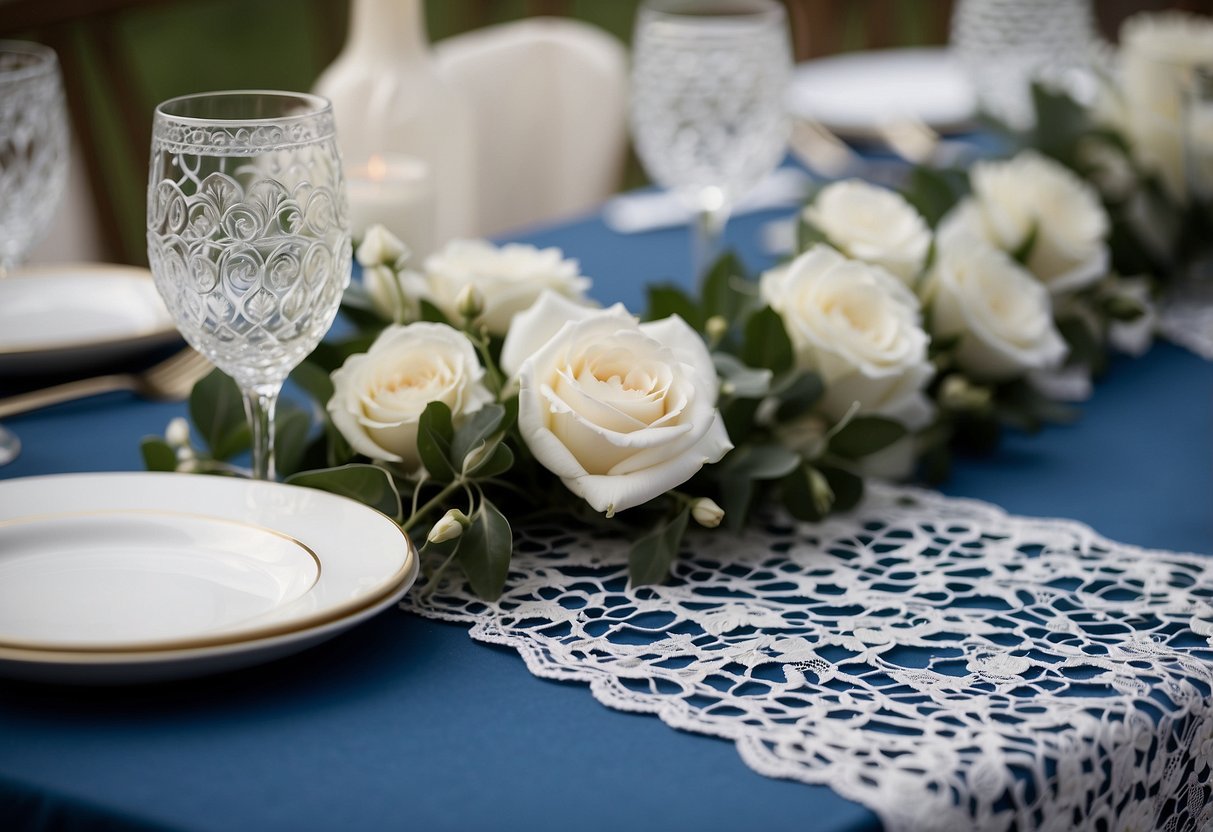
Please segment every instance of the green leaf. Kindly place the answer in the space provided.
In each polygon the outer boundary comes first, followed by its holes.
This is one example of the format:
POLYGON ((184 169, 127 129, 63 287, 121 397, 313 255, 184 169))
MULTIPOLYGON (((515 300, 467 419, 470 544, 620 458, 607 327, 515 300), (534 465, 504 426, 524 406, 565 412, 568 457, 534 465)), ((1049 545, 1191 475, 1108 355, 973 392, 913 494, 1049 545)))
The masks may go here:
POLYGON ((828 237, 816 226, 808 221, 801 215, 798 219, 796 229, 796 247, 797 253, 802 253, 818 244, 830 244, 828 237))
POLYGON ((334 386, 331 379, 330 372, 310 359, 306 359, 291 372, 289 379, 303 390, 322 407, 326 407, 334 394, 334 386))
POLYGON ((506 580, 513 547, 512 532, 508 519, 488 500, 484 498, 470 525, 462 534, 457 553, 457 558, 472 588, 479 597, 487 601, 495 601, 500 595, 506 580))
POLYGON ((831 438, 829 444, 829 451, 839 456, 849 459, 857 459, 877 452, 886 448, 907 435, 907 429, 899 422, 879 416, 861 416, 853 419, 831 438))
POLYGON ((743 291, 738 287, 752 285, 747 280, 745 268, 735 254, 730 251, 721 255, 705 276, 702 291, 703 313, 704 320, 713 316, 720 316, 731 323, 751 304, 753 293, 743 291))
POLYGON ((1039 224, 1034 221, 1028 233, 1018 247, 1011 254, 1012 258, 1021 265, 1026 265, 1036 242, 1038 236, 1039 224))
POLYGON ((864 482, 861 477, 840 467, 824 466, 820 469, 835 496, 831 512, 843 512, 852 510, 861 501, 864 491, 864 482))
POLYGON ((904 196, 919 212, 932 229, 968 193, 969 187, 966 174, 959 171, 942 170, 920 166, 913 169, 904 196))
POLYGON ((775 444, 746 444, 735 448, 722 460, 717 469, 717 475, 722 479, 743 478, 753 480, 771 480, 783 477, 800 464, 800 457, 793 451, 781 445, 775 444))
POLYGON ((506 408, 497 404, 486 404, 467 418, 454 433, 450 448, 450 460, 460 471, 464 468, 466 458, 470 452, 484 445, 493 435, 499 431, 506 414, 506 408))
POLYGON ((755 418, 762 399, 755 398, 735 398, 722 403, 720 410, 728 434, 735 444, 739 444, 747 440, 754 427, 755 418))
POLYGON ((401 500, 392 477, 382 468, 366 464, 350 464, 343 466, 296 473, 286 478, 285 483, 326 491, 354 499, 377 510, 399 522, 402 515, 401 500))
POLYGON ((672 563, 679 553, 682 539, 686 529, 690 513, 690 506, 684 506, 674 518, 660 524, 648 534, 636 541, 629 551, 629 578, 632 587, 664 583, 669 574, 672 563))
POLYGON ((833 495, 815 493, 814 480, 820 486, 824 481, 824 477, 812 467, 807 465, 799 465, 781 480, 780 487, 785 507, 792 516, 799 520, 807 522, 818 522, 828 513, 833 502, 833 495))
POLYGON ((723 352, 715 352, 712 356, 717 373, 722 378, 722 393, 732 396, 746 398, 761 398, 769 392, 773 375, 770 370, 750 368, 734 356, 723 352))
POLYGON ((1132 297, 1124 295, 1112 295, 1102 299, 1100 305, 1101 309, 1105 315, 1112 319, 1120 322, 1129 323, 1140 319, 1146 311, 1142 303, 1132 297))
POLYGON ((1080 316, 1066 316, 1057 320, 1057 329, 1070 348, 1066 363, 1088 366, 1096 376, 1102 369, 1106 360, 1104 349, 1098 334, 1093 330, 1092 325, 1080 316))
POLYGON ((1036 124, 1033 135, 1033 143, 1039 151, 1071 167, 1077 163, 1079 140, 1088 132, 1089 122, 1086 110, 1065 92, 1039 83, 1032 83, 1032 97, 1036 115, 1036 124))
POLYGON ((307 411, 285 400, 279 403, 275 420, 275 439, 274 443, 275 465, 280 473, 289 474, 299 471, 306 447, 311 425, 311 419, 307 411))
POLYGON ((646 320, 659 320, 677 314, 696 330, 702 331, 705 319, 705 315, 696 302, 681 288, 672 284, 650 285, 647 290, 648 300, 648 308, 645 315, 646 320))
POLYGON ((451 446, 454 435, 451 412, 447 405, 438 401, 428 403, 419 421, 418 436, 418 452, 425 467, 431 477, 439 482, 448 482, 454 479, 458 471, 452 459, 451 446))
POLYGON ((166 442, 161 437, 149 436, 143 439, 140 447, 145 466, 148 471, 172 472, 176 470, 177 460, 175 450, 166 442))
POLYGON ((214 370, 195 385, 190 395, 189 404, 190 417, 214 458, 225 460, 248 448, 251 442, 250 433, 244 409, 242 394, 234 381, 220 370, 214 370))
POLYGON ((751 367, 768 369, 775 373, 781 373, 791 368, 794 356, 792 344, 779 314, 769 307, 765 307, 750 316, 746 323, 741 359, 751 367))
POLYGON ((422 299, 419 302, 419 316, 421 321, 447 324, 451 323, 447 317, 438 307, 428 300, 422 299))
POLYGON ((825 392, 825 385, 820 376, 813 372, 800 372, 786 374, 774 387, 772 394, 780 403, 776 413, 776 418, 781 421, 789 420, 806 412, 816 405, 825 392))
POLYGON ((720 504, 725 512, 725 524, 727 528, 735 532, 739 532, 744 528, 749 512, 755 489, 753 480, 743 477, 721 478, 719 482, 720 496, 720 504))

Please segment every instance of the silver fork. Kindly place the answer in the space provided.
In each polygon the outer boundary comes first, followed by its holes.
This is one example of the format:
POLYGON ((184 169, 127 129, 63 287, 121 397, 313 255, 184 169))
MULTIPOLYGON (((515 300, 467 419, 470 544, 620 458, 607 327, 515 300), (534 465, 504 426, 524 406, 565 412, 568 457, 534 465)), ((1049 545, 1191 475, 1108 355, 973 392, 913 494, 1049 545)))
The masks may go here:
POLYGON ((143 397, 155 400, 180 400, 188 395, 194 384, 214 368, 208 360, 191 348, 187 348, 138 373, 113 374, 83 379, 0 399, 0 418, 6 417, 65 402, 113 391, 129 390, 143 397))

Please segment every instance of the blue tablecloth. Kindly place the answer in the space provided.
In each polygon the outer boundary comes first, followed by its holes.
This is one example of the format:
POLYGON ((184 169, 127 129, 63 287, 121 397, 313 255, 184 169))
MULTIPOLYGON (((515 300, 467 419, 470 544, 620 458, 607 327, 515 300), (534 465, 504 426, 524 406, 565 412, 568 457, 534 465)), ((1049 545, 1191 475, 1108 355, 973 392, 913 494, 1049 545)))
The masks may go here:
MULTIPOLYGON (((463 629, 391 611, 326 645, 271 665, 215 678, 144 688, 81 690, 0 682, 0 828, 169 828, 182 830, 463 829, 777 829, 856 830, 880 828, 873 814, 826 789, 767 779, 748 769, 726 742, 674 731, 652 717, 614 713, 595 702, 585 687, 535 679, 512 652, 471 642, 463 629)), ((1148 546, 1207 552, 1213 549, 1213 407, 1213 366, 1164 343, 1144 358, 1117 360, 1078 424, 1031 437, 1012 435, 995 458, 961 463, 945 491, 990 500, 1015 513, 1071 517, 1088 523, 1111 538, 1148 546)), ((24 440, 25 452, 0 478, 73 471, 139 469, 138 438, 161 430, 184 406, 146 403, 126 394, 113 394, 12 419, 8 423, 24 440)), ((669 278, 688 284, 689 239, 685 228, 621 238, 591 218, 518 237, 563 248, 595 279, 595 296, 639 308, 644 282, 669 278)), ((777 214, 764 213, 735 220, 728 237, 752 267, 772 262, 757 249, 758 228, 777 214)))

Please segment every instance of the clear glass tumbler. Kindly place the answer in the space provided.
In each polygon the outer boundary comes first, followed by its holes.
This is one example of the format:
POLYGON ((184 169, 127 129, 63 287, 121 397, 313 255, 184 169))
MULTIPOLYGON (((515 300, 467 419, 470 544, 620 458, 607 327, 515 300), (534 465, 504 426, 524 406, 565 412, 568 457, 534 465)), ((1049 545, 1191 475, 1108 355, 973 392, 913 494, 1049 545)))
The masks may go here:
POLYGON ((200 94, 167 100, 155 109, 147 207, 148 254, 156 285, 187 342, 234 379, 242 391, 253 437, 253 476, 273 480, 273 422, 276 400, 287 374, 311 352, 331 326, 352 270, 347 206, 331 108, 327 100, 313 95, 267 91, 238 91, 200 94))
MULTIPOLYGON (((30 248, 46 231, 62 196, 66 180, 68 152, 68 121, 58 60, 52 49, 35 43, 0 40, 0 277, 23 260, 30 248)), ((17 456, 21 445, 12 433, 0 426, 0 464, 5 464, 17 456)))
POLYGON ((785 9, 776 0, 646 0, 639 10, 634 37, 631 103, 631 127, 637 152, 647 172, 659 184, 680 194, 697 215, 694 267, 699 277, 717 255, 722 232, 734 204, 777 166, 785 154, 789 125, 783 98, 791 70, 790 44, 785 9))

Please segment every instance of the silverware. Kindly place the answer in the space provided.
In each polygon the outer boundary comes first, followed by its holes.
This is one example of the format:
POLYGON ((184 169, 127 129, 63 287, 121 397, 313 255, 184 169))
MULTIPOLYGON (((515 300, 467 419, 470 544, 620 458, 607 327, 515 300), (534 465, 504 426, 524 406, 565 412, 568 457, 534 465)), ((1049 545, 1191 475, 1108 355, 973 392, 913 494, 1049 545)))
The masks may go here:
POLYGON ((113 391, 128 390, 146 398, 157 400, 180 400, 188 395, 194 384, 213 369, 209 361, 189 347, 143 371, 136 373, 113 374, 83 379, 0 399, 0 418, 6 417, 65 402, 113 391))

